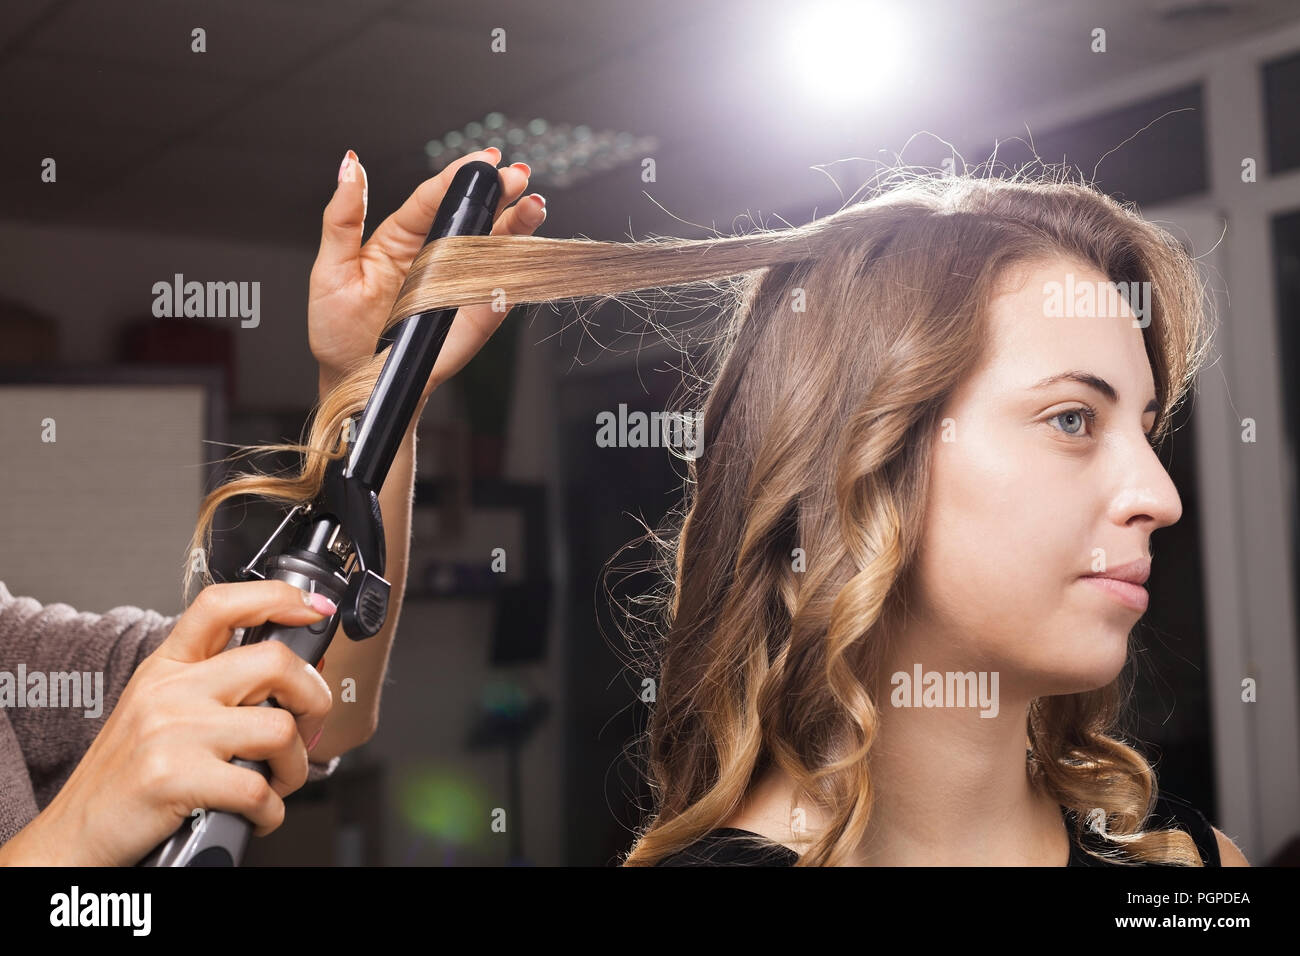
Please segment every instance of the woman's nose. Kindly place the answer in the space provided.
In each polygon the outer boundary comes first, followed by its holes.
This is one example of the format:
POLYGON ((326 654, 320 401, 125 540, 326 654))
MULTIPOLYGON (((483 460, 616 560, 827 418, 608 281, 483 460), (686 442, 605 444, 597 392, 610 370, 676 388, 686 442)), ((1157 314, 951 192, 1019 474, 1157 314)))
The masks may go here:
POLYGON ((1144 519, 1152 525, 1152 530, 1177 523, 1182 515, 1182 502, 1172 479, 1156 451, 1148 442, 1145 435, 1138 435, 1131 446, 1135 454, 1135 461, 1125 469, 1127 476, 1115 503, 1118 521, 1125 524, 1144 519))

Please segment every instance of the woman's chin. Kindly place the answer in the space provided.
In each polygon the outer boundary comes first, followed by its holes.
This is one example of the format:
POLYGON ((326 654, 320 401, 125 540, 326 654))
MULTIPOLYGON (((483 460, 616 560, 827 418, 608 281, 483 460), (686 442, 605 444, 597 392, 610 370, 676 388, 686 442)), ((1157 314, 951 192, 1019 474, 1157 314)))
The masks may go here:
POLYGON ((1073 689, 1066 693, 1077 693, 1097 689, 1108 685, 1118 677, 1126 663, 1128 651, 1128 633, 1107 630, 1093 634, 1086 647, 1078 648, 1072 658, 1062 661, 1056 668, 1059 677, 1064 678, 1073 689))
POLYGON ((1036 677, 1035 683, 1040 688, 1036 696, 1058 695, 1084 692, 1104 687, 1116 679, 1122 671, 1128 656, 1128 631, 1110 627, 1098 627, 1094 624, 1093 628, 1084 628, 1060 640, 1051 643, 1056 650, 1050 656, 1040 659, 1032 670, 1036 677))

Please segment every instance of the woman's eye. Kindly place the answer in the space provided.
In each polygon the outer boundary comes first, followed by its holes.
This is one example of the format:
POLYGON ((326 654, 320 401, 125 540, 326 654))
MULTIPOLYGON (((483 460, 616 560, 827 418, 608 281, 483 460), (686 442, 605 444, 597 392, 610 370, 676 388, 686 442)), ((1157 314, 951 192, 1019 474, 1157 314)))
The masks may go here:
POLYGON ((1060 430, 1071 436, 1083 434, 1085 424, 1091 425, 1095 423, 1095 412, 1087 408, 1081 407, 1068 410, 1053 416, 1049 421, 1061 422, 1060 430))

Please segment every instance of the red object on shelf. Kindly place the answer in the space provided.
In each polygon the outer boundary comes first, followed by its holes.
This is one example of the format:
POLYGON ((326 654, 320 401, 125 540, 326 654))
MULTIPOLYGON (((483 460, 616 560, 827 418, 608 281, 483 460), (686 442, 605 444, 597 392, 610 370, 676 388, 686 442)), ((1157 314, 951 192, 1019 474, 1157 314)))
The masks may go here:
POLYGON ((471 434, 471 451, 472 473, 475 478, 500 479, 504 473, 505 441, 501 436, 478 434, 471 434))
POLYGON ((55 364, 59 358, 59 328, 53 317, 40 312, 15 300, 0 298, 0 365, 55 364))
POLYGON ((127 324, 120 333, 117 360, 124 363, 187 365, 216 365, 223 368, 226 400, 231 406, 236 402, 235 344, 233 331, 204 321, 184 318, 150 318, 127 324))

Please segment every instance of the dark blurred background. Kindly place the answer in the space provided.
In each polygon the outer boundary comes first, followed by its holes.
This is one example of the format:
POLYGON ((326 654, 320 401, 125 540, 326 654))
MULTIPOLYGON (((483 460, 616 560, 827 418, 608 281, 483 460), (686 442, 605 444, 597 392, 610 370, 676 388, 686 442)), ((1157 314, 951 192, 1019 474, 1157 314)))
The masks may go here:
MULTIPOLYGON (((1164 456, 1184 502, 1183 521, 1157 535, 1151 609, 1142 624, 1134 734, 1157 767, 1161 787, 1198 805, 1257 864, 1294 858, 1300 809, 1300 723, 1294 593, 1300 568, 1295 490, 1300 287, 1300 8, 1288 0, 1106 0, 1065 5, 1009 0, 970 3, 549 2, 9 0, 0 13, 0 571, 11 592, 97 611, 122 604, 182 611, 175 565, 202 493, 222 477, 223 445, 296 439, 316 396, 316 367, 306 344, 306 286, 341 157, 353 147, 370 175, 367 233, 450 159, 491 144, 530 166, 549 211, 539 235, 624 240, 803 223, 837 209, 885 163, 1068 162, 1169 228, 1204 262, 1222 324, 1215 357, 1164 456), (157 318, 154 285, 183 279, 258 284, 258 317, 157 318), (84 466, 43 467, 28 433, 53 408, 84 466)), ((248 864, 610 865, 627 847, 649 797, 627 753, 646 721, 612 604, 655 583, 601 572, 650 559, 647 549, 619 550, 680 505, 684 464, 662 448, 599 448, 597 414, 671 409, 685 360, 631 309, 519 309, 467 371, 435 395, 422 422, 409 586, 374 740, 346 756, 335 776, 292 795, 286 824, 250 849, 248 864), (483 574, 496 546, 512 555, 507 576, 483 574), (508 809, 507 834, 485 823, 496 807, 508 809)), ((228 580, 270 533, 281 513, 256 503, 224 510, 213 564, 228 580)), ((708 308, 654 314, 685 330, 708 331, 708 308)))

